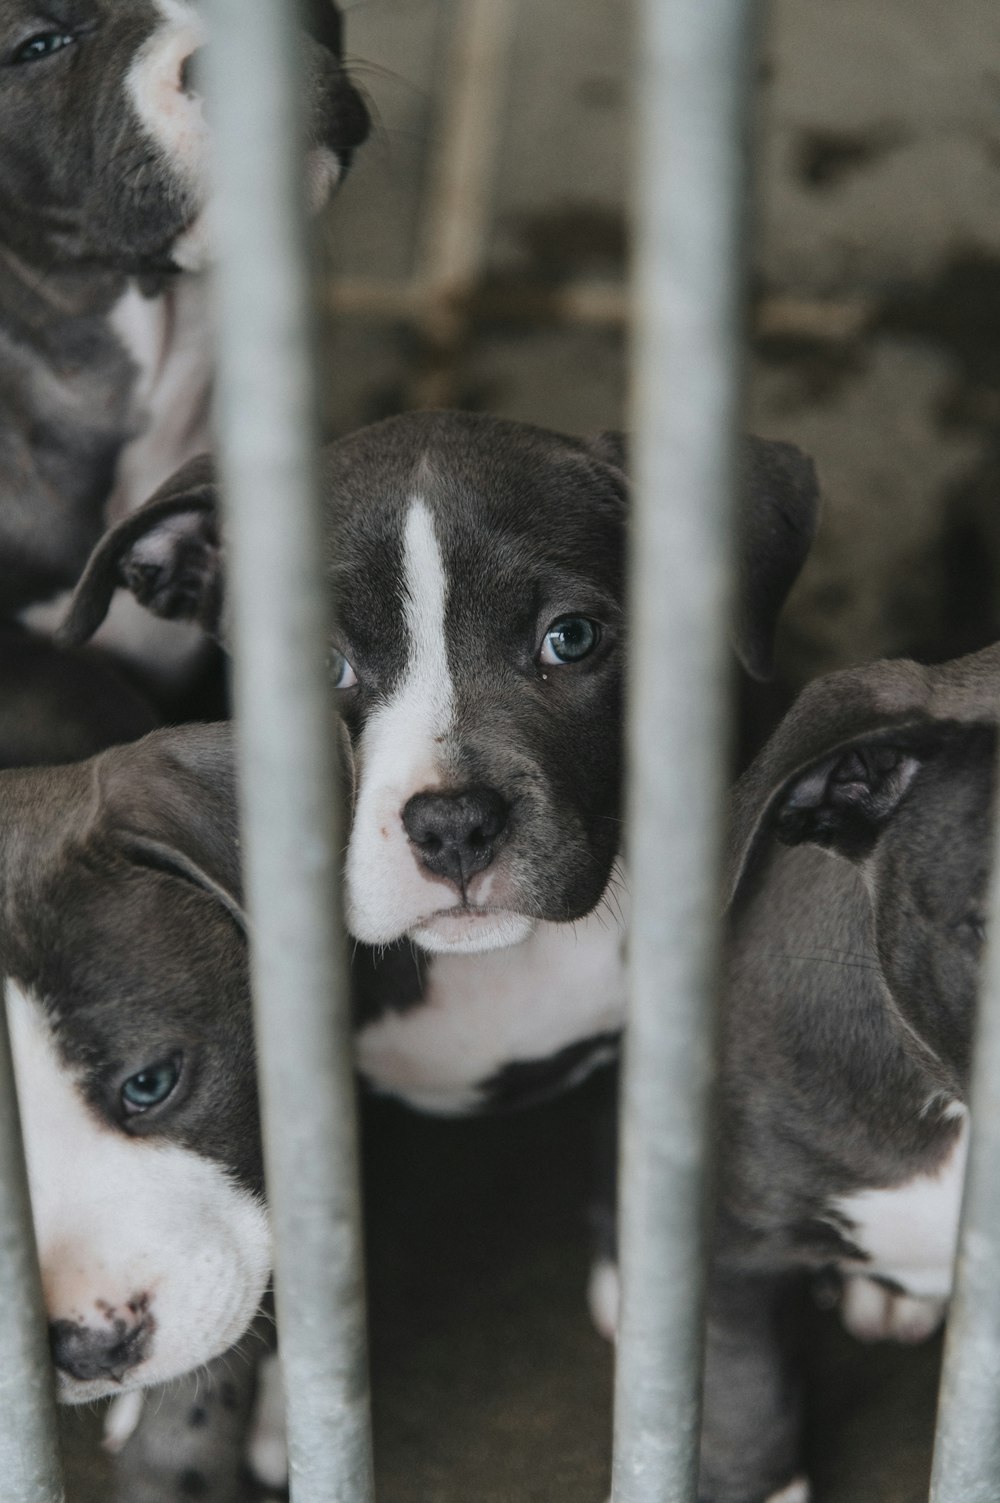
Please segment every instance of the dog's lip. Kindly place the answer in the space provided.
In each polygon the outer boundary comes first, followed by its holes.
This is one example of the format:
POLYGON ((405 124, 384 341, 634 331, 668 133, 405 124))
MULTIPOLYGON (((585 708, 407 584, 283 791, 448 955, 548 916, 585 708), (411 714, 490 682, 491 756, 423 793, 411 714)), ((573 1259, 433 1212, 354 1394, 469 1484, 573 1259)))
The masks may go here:
POLYGON ((455 905, 439 909, 423 917, 418 923, 417 927, 424 927, 440 920, 468 918, 472 919, 507 915, 513 912, 510 908, 502 906, 479 905, 467 903, 460 903, 455 905))

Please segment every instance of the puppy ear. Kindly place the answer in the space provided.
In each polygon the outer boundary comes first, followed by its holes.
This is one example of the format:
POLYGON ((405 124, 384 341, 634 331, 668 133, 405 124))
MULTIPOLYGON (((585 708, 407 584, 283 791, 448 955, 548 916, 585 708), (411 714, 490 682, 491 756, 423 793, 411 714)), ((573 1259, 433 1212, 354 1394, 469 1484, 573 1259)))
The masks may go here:
POLYGON ((94 551, 75 590, 57 637, 66 644, 76 646, 88 640, 103 622, 117 588, 126 587, 152 614, 171 620, 195 622, 217 640, 221 631, 223 562, 214 467, 208 456, 199 457, 182 468, 142 507, 109 531, 94 551))
POLYGON ((245 930, 246 925, 240 863, 239 816, 232 735, 229 725, 191 725, 152 733, 137 743, 108 751, 97 760, 97 780, 100 793, 98 816, 104 834, 129 861, 173 874, 210 892, 245 930))
MULTIPOLYGON (((801 571, 814 539, 819 509, 819 486, 813 461, 794 445, 752 437, 742 439, 739 454, 740 493, 736 520, 736 585, 732 634, 734 650, 747 671, 753 678, 766 679, 772 670, 773 642, 778 618, 790 590, 801 571)), ((627 438, 619 432, 603 431, 589 445, 594 457, 628 474, 627 438)))
POLYGON ((805 562, 814 539, 819 511, 819 487, 813 460, 791 444, 750 437, 743 440, 740 458, 741 498, 737 513, 736 563, 737 575, 733 646, 750 676, 763 680, 772 672, 773 640, 780 611, 805 562))

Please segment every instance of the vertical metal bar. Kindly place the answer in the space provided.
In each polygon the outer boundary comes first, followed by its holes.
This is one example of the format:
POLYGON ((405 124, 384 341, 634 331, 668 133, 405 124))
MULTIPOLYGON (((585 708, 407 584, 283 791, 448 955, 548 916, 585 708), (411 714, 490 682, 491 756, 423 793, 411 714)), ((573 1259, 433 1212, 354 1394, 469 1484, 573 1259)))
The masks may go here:
POLYGON ((718 970, 719 859, 727 752, 729 544, 735 483, 734 453, 741 366, 742 215, 749 37, 748 0, 643 0, 638 9, 639 147, 634 348, 635 511, 633 520, 628 855, 633 895, 630 941, 630 1010, 623 1084, 620 1231, 622 1295, 615 1406, 614 1503, 683 1503, 696 1497, 709 1163, 708 1148, 718 970))
POLYGON ((227 531, 253 976, 267 1176, 275 1229, 277 1307, 289 1424, 292 1503, 366 1503, 373 1495, 352 1049, 339 891, 340 849, 334 729, 325 662, 329 632, 315 443, 317 430, 300 104, 305 91, 294 8, 284 0, 210 0, 209 95, 217 153, 220 379, 218 425, 227 494, 227 531))
POLYGON ((989 935, 984 957, 970 1102, 972 1126, 954 1296, 948 1322, 930 1495, 932 1503, 994 1503, 1000 1493, 1000 1177, 997 1166, 1000 1162, 1000 824, 997 820, 994 835, 994 860, 991 887, 989 935))
POLYGON ((0 981, 0 1350, 3 1376, 0 1380, 0 1476, 5 1503, 63 1503, 64 1495, 59 1455, 53 1376, 47 1338, 47 1325, 39 1276, 3 989, 0 981))

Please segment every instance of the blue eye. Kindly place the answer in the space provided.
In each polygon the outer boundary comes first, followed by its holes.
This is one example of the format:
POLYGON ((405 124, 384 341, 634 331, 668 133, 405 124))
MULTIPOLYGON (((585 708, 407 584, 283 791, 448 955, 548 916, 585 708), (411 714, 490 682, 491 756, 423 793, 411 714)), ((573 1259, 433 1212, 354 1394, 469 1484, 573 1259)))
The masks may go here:
POLYGON ((165 1101, 174 1090, 181 1074, 181 1058, 176 1056, 152 1065, 125 1080, 121 1088, 121 1098, 127 1112, 133 1114, 147 1111, 165 1101))
POLYGON ((46 58, 73 44, 76 39, 72 33, 58 32, 48 32, 35 35, 22 44, 14 53, 12 61, 15 65, 33 62, 46 58))
POLYGON ((357 685, 358 679, 353 667, 344 655, 333 648, 329 654, 328 663, 329 675, 335 689, 342 690, 348 689, 357 685))
POLYGON ((542 663, 552 665, 571 664, 583 660, 595 650, 601 638, 601 629, 598 623, 581 616, 566 616, 558 620, 549 627, 543 642, 540 657, 542 663))

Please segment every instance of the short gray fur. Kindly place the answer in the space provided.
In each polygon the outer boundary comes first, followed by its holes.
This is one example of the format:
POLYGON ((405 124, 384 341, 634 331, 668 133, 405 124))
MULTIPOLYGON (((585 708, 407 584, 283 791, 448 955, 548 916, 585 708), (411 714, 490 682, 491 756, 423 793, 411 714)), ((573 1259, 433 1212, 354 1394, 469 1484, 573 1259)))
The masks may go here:
POLYGON ((640 92, 636 355, 633 426, 637 436, 637 515, 634 523, 628 853, 634 901, 630 946, 631 990, 623 1100, 620 1227, 623 1300, 618 1349, 613 1503, 681 1503, 696 1498, 708 1199, 708 1129, 714 1067, 718 973, 719 858, 727 748, 727 603, 735 482, 734 440, 739 392, 739 320, 748 6, 739 0, 648 0, 639 11, 638 57, 640 92))
POLYGON ((0 1475, 5 1503, 63 1503, 64 1495, 57 1437, 54 1390, 43 1301, 38 1268, 3 993, 0 982, 0 1346, 7 1375, 0 1410, 0 1475))
POLYGON ((290 1486, 293 1503, 364 1503, 373 1493, 352 1054, 339 913, 339 851, 330 694, 324 666, 328 634, 314 445, 315 391, 310 356, 310 304, 301 169, 297 40, 285 6, 270 0, 213 0, 208 9, 218 40, 210 50, 210 108, 217 132, 219 214, 220 442, 228 491, 237 702, 266 1172, 276 1235, 276 1298, 289 1417, 290 1486))
POLYGON ((989 939, 984 956, 970 1101, 972 1128, 954 1292, 949 1316, 931 1486, 931 1503, 994 1503, 1000 1472, 1000 1183, 996 1172, 1000 1157, 1000 864, 995 855, 990 906, 989 939))

